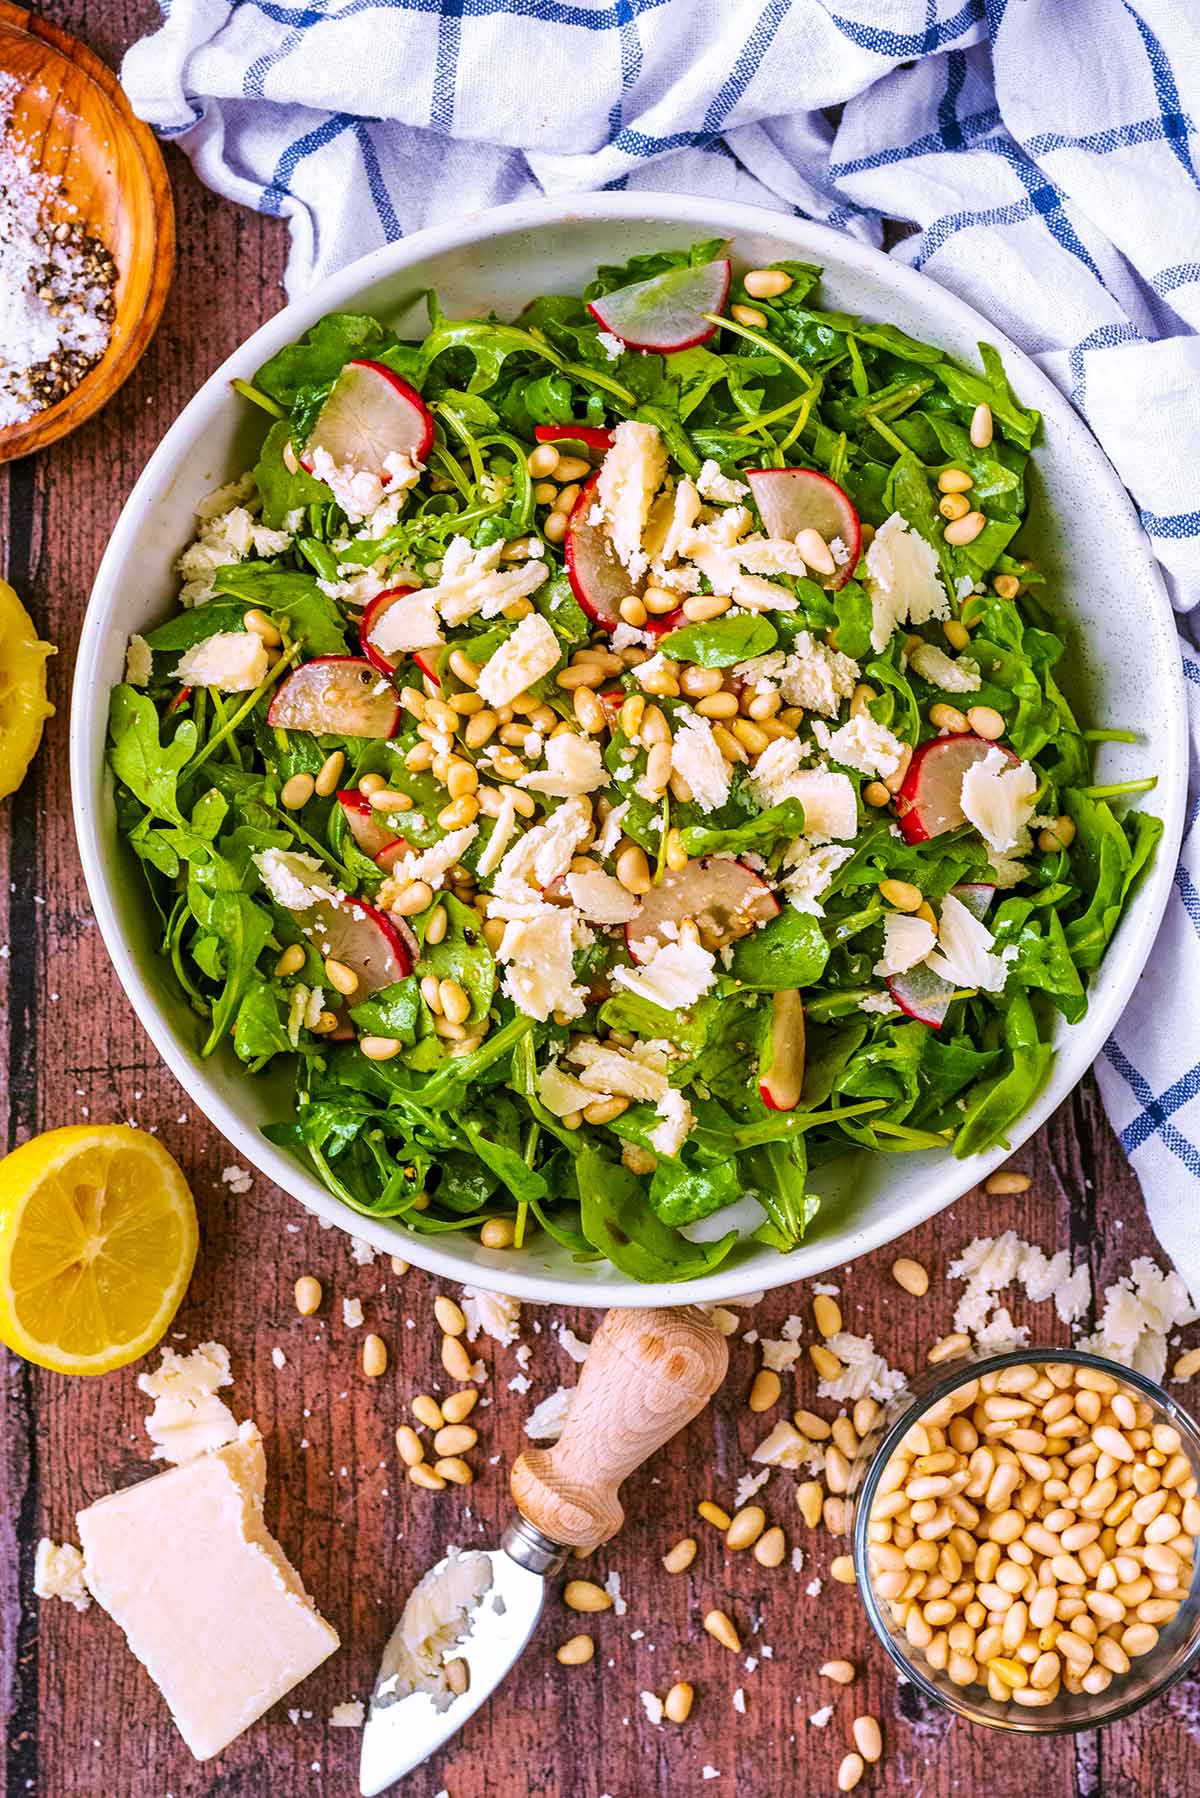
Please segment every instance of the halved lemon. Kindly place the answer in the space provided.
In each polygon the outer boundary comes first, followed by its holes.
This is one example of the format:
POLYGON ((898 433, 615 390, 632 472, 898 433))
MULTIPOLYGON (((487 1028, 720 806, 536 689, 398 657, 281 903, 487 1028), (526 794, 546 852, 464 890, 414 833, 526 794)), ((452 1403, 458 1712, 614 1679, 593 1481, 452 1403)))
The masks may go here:
POLYGON ((162 1338, 182 1299, 192 1273, 199 1239, 192 1195, 177 1162, 155 1138, 127 1125, 84 1125, 53 1130, 29 1140, 0 1161, 0 1341, 24 1358, 63 1374, 98 1374, 123 1366, 144 1354, 162 1338))
POLYGON ((11 585, 0 579, 0 799, 17 790, 39 745, 45 720, 55 712, 47 697, 46 660, 55 651, 52 645, 39 640, 32 620, 11 585))

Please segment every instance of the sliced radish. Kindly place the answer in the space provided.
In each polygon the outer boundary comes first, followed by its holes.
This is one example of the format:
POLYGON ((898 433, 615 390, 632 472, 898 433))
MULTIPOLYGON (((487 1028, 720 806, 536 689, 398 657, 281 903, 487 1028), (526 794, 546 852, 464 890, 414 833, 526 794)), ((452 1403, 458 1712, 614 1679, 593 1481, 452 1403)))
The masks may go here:
POLYGON ((852 577, 861 549, 861 527, 857 512, 845 491, 827 476, 815 470, 802 468, 750 469, 747 474, 753 496, 768 536, 795 542, 803 530, 814 529, 828 546, 838 539, 848 552, 833 574, 822 578, 821 584, 836 592, 852 577))
POLYGON ((628 696, 625 690, 619 686, 599 691, 598 696, 611 722, 617 718, 625 700, 628 696))
POLYGON ((639 590, 617 557, 604 527, 591 524, 589 518, 594 502, 594 490, 598 477, 598 471, 584 483, 570 515, 564 545, 565 564, 573 593, 588 617, 610 634, 621 622, 619 607, 621 599, 639 590))
POLYGON ((430 680, 436 687, 442 685, 429 651, 413 651, 413 660, 424 676, 430 680))
POLYGON ((373 644, 372 636, 383 616, 395 602, 416 590, 410 586, 399 586, 381 592, 370 601, 363 613, 360 623, 360 643, 363 654, 371 664, 385 674, 391 675, 396 672, 396 664, 373 644))
POLYGON ((669 353, 698 345, 713 335, 717 328, 703 315, 719 313, 726 302, 730 281, 730 264, 725 258, 697 266, 671 269, 656 277, 621 288, 588 303, 588 310, 604 329, 613 333, 629 348, 669 353))
POLYGON ((324 957, 331 957, 357 974, 359 984, 352 1001, 357 1003, 408 975, 412 971, 413 957, 407 942, 390 918, 361 898, 348 898, 340 904, 322 901, 306 916, 305 932, 324 957))
POLYGON ((683 627, 688 621, 682 607, 678 607, 668 614, 662 615, 648 614, 644 629, 654 636, 660 636, 683 627))
POLYGON ((281 685, 270 705, 267 719, 272 727, 307 731, 315 735, 327 734, 386 739, 396 736, 404 713, 393 687, 368 660, 347 656, 329 656, 312 660, 297 667, 281 685))
MULTIPOLYGON (((956 989, 953 984, 921 963, 905 972, 888 978, 887 984, 895 1002, 907 1016, 937 1029, 943 1022, 956 989)), ((982 921, 986 915, 995 892, 994 886, 986 883, 962 883, 951 890, 973 916, 982 921)))
POLYGON ((433 418, 417 391, 383 364, 369 360, 355 360, 345 364, 318 416, 300 461, 310 471, 315 450, 324 449, 336 465, 373 473, 386 483, 388 475, 385 465, 388 456, 398 452, 419 465, 426 461, 434 439, 433 418))
POLYGON ((589 449, 598 452, 605 452, 612 447, 614 439, 612 431, 606 428, 571 424, 567 425, 540 425, 535 427, 535 439, 541 443, 556 443, 562 441, 580 442, 589 449))
POLYGON ((397 836, 378 820, 372 809, 369 798, 356 788, 339 791, 337 795, 351 833, 358 847, 381 867, 390 868, 399 855, 407 851, 408 845, 404 838, 397 836))
POLYGON ((182 686, 168 705, 168 714, 180 709, 189 703, 194 689, 190 686, 182 686))
POLYGON ((738 860, 712 857, 690 864, 680 872, 670 872, 645 895, 637 915, 625 928, 627 948, 635 961, 643 962, 671 938, 663 929, 664 924, 677 926, 690 917, 697 925, 703 945, 711 951, 740 938, 777 915, 781 909, 769 886, 756 872, 738 860))
POLYGON ((799 1102, 803 1086, 805 1066, 805 1019, 801 993, 794 989, 778 990, 773 997, 771 1030, 766 1054, 759 1067, 759 1090, 764 1104, 773 1110, 786 1111, 794 1109, 799 1102))
POLYGON ((997 747, 1008 760, 1015 762, 1019 758, 999 745, 972 735, 964 734, 933 739, 919 747, 913 756, 897 798, 897 815, 905 840, 912 843, 928 840, 967 823, 961 805, 962 780, 968 770, 997 747))

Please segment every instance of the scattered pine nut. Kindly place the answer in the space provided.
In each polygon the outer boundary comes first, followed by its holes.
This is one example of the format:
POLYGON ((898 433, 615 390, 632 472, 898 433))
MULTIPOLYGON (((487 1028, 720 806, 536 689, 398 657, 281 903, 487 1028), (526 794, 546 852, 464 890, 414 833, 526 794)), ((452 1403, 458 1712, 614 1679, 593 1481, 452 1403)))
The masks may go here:
POLYGON ((859 1752, 851 1752, 845 1756, 839 1767, 837 1775, 837 1788, 840 1793, 850 1792, 858 1785, 865 1771, 865 1764, 859 1752))
POLYGON ((1200 1346, 1187 1352, 1180 1357, 1175 1364, 1172 1376, 1174 1380, 1183 1381, 1192 1378, 1200 1369, 1200 1346))
POLYGON ((322 1301, 323 1293, 320 1282, 312 1275, 303 1275, 295 1281, 294 1294, 296 1309, 301 1316, 314 1316, 322 1301))
POLYGON ((369 1333, 364 1339, 361 1352, 361 1362, 363 1373, 369 1378, 378 1378, 386 1371, 388 1359, 387 1348, 382 1338, 374 1333, 369 1333))
POLYGON ((970 1338, 964 1333, 954 1332, 938 1340, 929 1350, 926 1357, 928 1363, 934 1365, 967 1353, 970 1347, 970 1338))
POLYGON ((880 882, 878 888, 881 897, 895 909, 907 913, 915 913, 924 898, 919 888, 909 882, 893 878, 889 878, 880 882))
POLYGON ((972 476, 966 471, 958 468, 948 468, 939 475, 937 485, 940 492, 945 493, 969 491, 973 484, 972 476))
POLYGON ((299 971, 304 966, 306 957, 303 945, 297 943, 288 946, 281 954, 275 966, 275 974, 281 977, 290 975, 299 971))
POLYGON ((750 1410, 756 1413, 762 1413, 773 1407, 779 1400, 782 1390, 782 1385, 779 1374, 770 1369, 763 1368, 758 1371, 753 1381, 748 1401, 750 1410))
POLYGON ((813 1442, 827 1440, 831 1434, 831 1427, 827 1421, 811 1411, 802 1409, 795 1412, 793 1418, 796 1428, 813 1442))
POLYGON ((838 1379, 845 1370, 842 1361, 822 1344, 811 1344, 808 1351, 811 1362, 821 1378, 831 1381, 838 1379))
POLYGON ((730 315, 735 321, 752 328, 764 329, 767 324, 767 317, 757 309, 740 304, 735 304, 730 309, 730 315))
POLYGON ((840 1307, 832 1297, 826 1294, 817 1294, 813 1301, 814 1320, 821 1335, 826 1339, 841 1333, 843 1320, 840 1307))
POLYGON ((747 1505, 738 1511, 731 1521, 726 1534, 726 1544, 729 1549, 736 1552, 751 1546, 757 1541, 765 1526, 765 1511, 758 1505, 747 1505))
POLYGON ((456 1336, 445 1335, 442 1341, 441 1357, 443 1368, 452 1379, 461 1382, 469 1381, 472 1376, 472 1363, 469 1355, 460 1338, 456 1336))
POLYGON ((729 1514, 721 1507, 710 1501, 706 1500, 700 1502, 697 1507, 699 1516, 723 1532, 728 1530, 732 1520, 729 1514))
POLYGON ((297 773, 286 781, 280 791, 280 802, 287 810, 300 810, 312 796, 315 788, 315 780, 311 773, 297 773))
POLYGON ((459 1456, 440 1457, 435 1464, 436 1471, 446 1480, 458 1485, 468 1485, 473 1482, 474 1474, 468 1463, 459 1456))
POLYGON ((1010 601, 1018 596, 1020 589, 1020 582, 1018 578, 1012 575, 1002 574, 994 577, 993 587, 997 596, 1010 601))
POLYGON ((677 1724, 682 1724, 687 1721, 691 1711, 694 1697, 694 1689, 690 1683, 681 1681, 673 1685, 663 1702, 663 1714, 670 1721, 677 1724))
POLYGON ((822 1488, 818 1482, 811 1480, 800 1483, 796 1493, 797 1505, 807 1525, 815 1529, 821 1520, 823 1500, 822 1488))
POLYGON ((358 1038, 358 1048, 367 1059, 377 1063, 385 1062, 395 1058, 403 1048, 403 1042, 399 1039, 388 1038, 368 1035, 358 1038))
POLYGON ((473 1427, 465 1424, 448 1424, 436 1433, 433 1443, 434 1450, 438 1456, 457 1456, 465 1453, 475 1446, 478 1440, 478 1433, 473 1427))
POLYGON ((1031 1179, 1027 1174, 1001 1169, 988 1176, 984 1183, 985 1192, 992 1196, 1006 1195, 1022 1193, 1028 1190, 1032 1184, 1031 1179))
POLYGON ((442 1402, 441 1411, 446 1423, 452 1425, 462 1424, 466 1418, 474 1409, 479 1397, 478 1390, 472 1386, 449 1394, 442 1402))
POLYGON ((407 1466, 417 1465, 424 1460, 424 1447, 417 1433, 408 1425, 400 1425, 396 1431, 396 1441, 398 1452, 407 1466))
POLYGON ((314 786, 316 794, 321 797, 330 797, 336 790, 345 765, 345 753, 340 750, 334 750, 326 759, 315 778, 314 786))
POLYGON ((595 1650, 594 1638, 586 1634, 578 1634, 560 1645, 555 1652, 555 1658, 561 1664, 571 1666, 587 1664, 594 1658, 595 1650))
POLYGON ((408 1478, 412 1484, 433 1491, 441 1491, 445 1489, 447 1481, 433 1468, 422 1462, 409 1467, 408 1478))
POLYGON ((686 1537, 681 1539, 662 1557, 662 1563, 666 1571, 671 1574, 677 1574, 686 1570, 694 1561, 697 1551, 697 1544, 694 1538, 686 1537))
POLYGON ((976 407, 972 417, 969 432, 971 444, 977 448, 986 448, 992 443, 994 430, 992 410, 986 402, 982 402, 976 407))
POLYGON ((480 1239, 482 1246, 497 1250, 506 1249, 513 1246, 515 1239, 515 1227, 512 1220, 505 1218, 494 1218, 486 1221, 480 1230, 480 1239))
POLYGON ((585 1580, 572 1580, 567 1582, 563 1590, 563 1598, 568 1608, 578 1612, 595 1613, 606 1611, 612 1608, 613 1600, 611 1596, 605 1589, 594 1582, 585 1580))
POLYGON ((711 1636, 730 1652, 739 1653, 741 1648, 740 1638, 735 1627, 727 1614, 718 1609, 712 1609, 703 1618, 703 1627, 711 1636))
POLYGON ((410 1409, 419 1422, 433 1430, 440 1430, 446 1420, 441 1408, 431 1395, 423 1394, 414 1398, 410 1404, 410 1409))
POLYGON ((461 1657, 455 1657, 444 1663, 443 1672, 446 1684, 455 1695, 461 1695, 468 1690, 470 1682, 470 1668, 466 1660, 461 1657))
POLYGON ((971 543, 982 533, 987 523, 987 518, 981 511, 970 511, 966 516, 952 521, 946 525, 944 532, 945 541, 953 546, 960 547, 971 543))
POLYGON ((853 1559, 850 1555, 843 1554, 835 1557, 830 1564, 829 1572, 832 1578, 839 1583, 846 1585, 856 1585, 856 1576, 853 1559))
POLYGON ((832 1660, 823 1664, 818 1670, 820 1675, 831 1679, 841 1685, 850 1685, 856 1677, 856 1670, 853 1664, 846 1660, 832 1660))
POLYGON ((777 298, 788 291, 793 284, 793 277, 784 270, 772 269, 756 269, 748 272, 744 278, 743 285, 747 293, 754 299, 770 299, 777 298))
POLYGON ((873 1715, 865 1714, 855 1718, 852 1724, 852 1734, 856 1748, 864 1761, 872 1764, 880 1761, 883 1746, 881 1729, 877 1719, 873 1715))
POLYGON ((753 1554, 756 1561, 764 1567, 773 1568, 782 1564, 786 1551, 786 1540, 783 1530, 777 1526, 772 1526, 761 1535, 753 1547, 753 1554))
POLYGON ((910 1258, 901 1257, 894 1262, 891 1271, 894 1279, 899 1286, 913 1296, 922 1297, 929 1290, 929 1274, 922 1264, 910 1258))

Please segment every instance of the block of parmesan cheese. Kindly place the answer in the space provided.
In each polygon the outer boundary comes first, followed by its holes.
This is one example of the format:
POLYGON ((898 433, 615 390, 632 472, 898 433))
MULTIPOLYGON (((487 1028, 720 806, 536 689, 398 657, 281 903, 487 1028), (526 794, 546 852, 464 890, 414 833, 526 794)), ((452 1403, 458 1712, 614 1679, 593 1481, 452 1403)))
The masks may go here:
POLYGON ((260 1434, 252 1423, 244 1423, 236 1441, 93 1504, 77 1515, 87 1585, 96 1600, 124 1630, 128 1643, 161 1690, 187 1746, 199 1761, 215 1756, 339 1647, 338 1633, 323 1620, 263 1519, 266 1466, 260 1434))

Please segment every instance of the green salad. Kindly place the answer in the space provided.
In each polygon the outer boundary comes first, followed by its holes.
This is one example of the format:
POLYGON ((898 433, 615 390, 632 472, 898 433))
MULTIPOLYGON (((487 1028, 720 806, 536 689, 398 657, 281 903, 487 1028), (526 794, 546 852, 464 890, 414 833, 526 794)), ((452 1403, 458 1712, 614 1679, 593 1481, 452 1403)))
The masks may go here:
POLYGON ((789 260, 739 276, 716 241, 600 268, 583 296, 540 297, 515 321, 445 318, 431 293, 428 334, 413 343, 373 316, 331 314, 237 387, 264 427, 253 469, 200 504, 175 612, 129 646, 127 680, 112 693, 110 750, 120 831, 140 861, 173 975, 195 1014, 197 1045, 294 1082, 294 1102, 266 1131, 359 1213, 402 1218, 415 1233, 469 1230, 496 1249, 528 1245, 537 1233, 639 1280, 687 1280, 714 1270, 744 1237, 792 1251, 818 1208, 810 1170, 850 1150, 979 1152, 1004 1141, 1047 1079, 1057 1013, 1071 1023, 1161 831, 1157 818, 1112 804, 1154 783, 1094 784, 1093 745, 1131 732, 1081 729, 1057 679, 1065 645, 1042 574, 1017 549, 1039 416, 1019 403, 991 346, 973 370, 895 327, 822 308, 818 268, 789 260))

